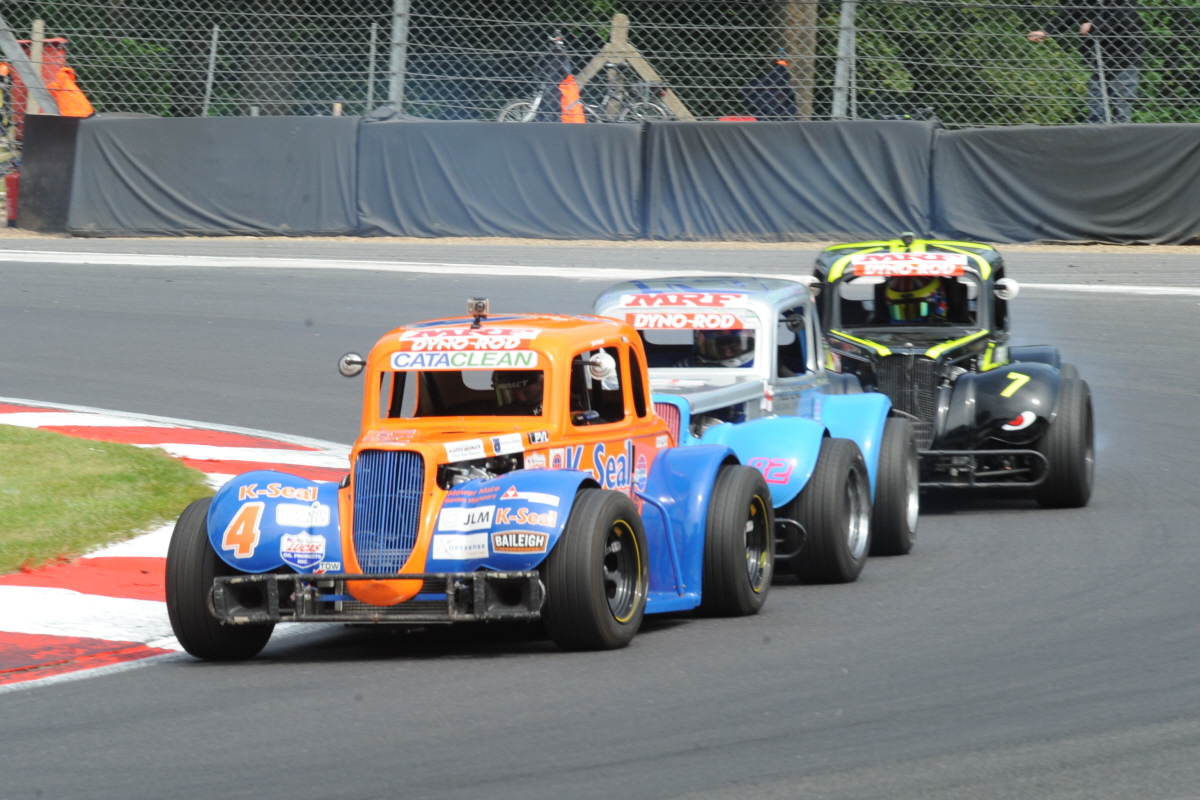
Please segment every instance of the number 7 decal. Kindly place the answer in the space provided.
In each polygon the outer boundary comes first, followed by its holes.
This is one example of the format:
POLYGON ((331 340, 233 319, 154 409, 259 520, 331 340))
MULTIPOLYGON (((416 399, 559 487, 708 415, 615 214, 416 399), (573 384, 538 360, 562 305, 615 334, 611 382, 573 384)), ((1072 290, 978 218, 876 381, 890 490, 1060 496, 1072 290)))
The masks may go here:
POLYGON ((1015 392, 1031 380, 1030 376, 1021 373, 1011 372, 1006 376, 1013 382, 999 394, 1003 397, 1012 397, 1015 392))

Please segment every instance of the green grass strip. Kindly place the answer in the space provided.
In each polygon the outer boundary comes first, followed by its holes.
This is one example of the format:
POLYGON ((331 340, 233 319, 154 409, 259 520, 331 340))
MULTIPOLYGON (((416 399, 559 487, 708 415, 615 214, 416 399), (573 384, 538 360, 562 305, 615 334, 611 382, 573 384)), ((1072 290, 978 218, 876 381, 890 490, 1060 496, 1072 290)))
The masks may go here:
POLYGON ((213 493, 201 474, 159 450, 123 444, 78 439, 51 432, 0 424, 0 574, 79 554, 173 520, 190 501, 213 493))

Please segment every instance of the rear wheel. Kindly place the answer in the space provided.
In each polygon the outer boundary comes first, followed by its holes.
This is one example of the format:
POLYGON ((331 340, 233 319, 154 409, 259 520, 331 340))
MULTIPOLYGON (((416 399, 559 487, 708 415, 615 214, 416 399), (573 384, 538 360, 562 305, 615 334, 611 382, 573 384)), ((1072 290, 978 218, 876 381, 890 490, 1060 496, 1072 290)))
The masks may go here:
POLYGON ((547 595, 541 616, 550 638, 565 650, 595 650, 614 649, 626 646, 638 631, 644 615, 649 581, 648 553, 641 519, 632 501, 623 494, 599 489, 583 489, 577 495, 564 532, 542 566, 547 595))
POLYGON ((1060 379, 1079 379, 1080 377, 1079 372, 1076 366, 1072 364, 1063 362, 1059 367, 1060 379))
POLYGON ((886 421, 880 449, 871 526, 871 556, 908 554, 913 546, 919 515, 919 472, 915 433, 911 422, 905 419, 890 418, 886 421))
POLYGON ((497 116, 497 121, 502 122, 527 122, 532 121, 534 114, 534 109, 532 101, 522 100, 516 100, 508 103, 501 109, 497 116))
POLYGON ((1049 467, 1045 481, 1035 488, 1035 499, 1044 508, 1077 508, 1088 504, 1092 490, 1094 466, 1093 415, 1089 386, 1079 378, 1067 378, 1060 382, 1056 417, 1035 448, 1047 459, 1049 467))
POLYGON ((619 113, 618 122, 635 122, 668 120, 674 116, 662 103, 651 101, 639 101, 630 104, 619 113))
POLYGON ((726 464, 720 471, 714 484, 709 506, 704 552, 701 612, 716 616, 743 616, 756 613, 764 605, 774 571, 773 511, 769 489, 759 471, 749 467, 726 464))
POLYGON ((252 658, 265 647, 273 631, 273 623, 246 625, 222 625, 208 610, 208 596, 216 577, 241 574, 219 558, 208 541, 207 516, 212 498, 202 498, 191 503, 178 518, 168 550, 166 570, 166 602, 169 618, 176 638, 188 653, 199 658, 211 660, 242 660, 252 658))
POLYGON ((807 531, 806 542, 800 554, 789 562, 793 572, 802 581, 812 583, 847 583, 857 579, 865 563, 870 546, 870 526, 871 508, 868 477, 861 452, 853 440, 826 438, 822 443, 814 473, 791 507, 791 514, 807 531))

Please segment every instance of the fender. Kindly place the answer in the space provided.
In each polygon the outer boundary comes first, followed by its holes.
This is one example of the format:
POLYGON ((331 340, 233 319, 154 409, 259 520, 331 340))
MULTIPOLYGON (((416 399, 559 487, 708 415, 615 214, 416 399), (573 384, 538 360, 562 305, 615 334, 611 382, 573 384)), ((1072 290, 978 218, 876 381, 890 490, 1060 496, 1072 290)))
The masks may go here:
MULTIPOLYGON (((815 467, 823 438, 827 435, 825 424, 802 417, 781 416, 762 418, 734 425, 727 423, 713 426, 701 438, 702 443, 724 445, 732 449, 742 463, 754 467, 763 473, 771 492, 773 505, 777 508, 784 506, 797 496, 810 479, 815 467)), ((864 397, 874 397, 878 395, 860 395, 864 397)))
POLYGON ((289 567, 302 574, 343 571, 337 483, 320 483, 286 473, 262 470, 246 473, 235 477, 218 490, 210 506, 207 518, 207 531, 212 548, 224 562, 244 573, 259 573, 289 567))
POLYGON ((1061 368, 1061 358, 1058 348, 1047 345, 1033 345, 1029 346, 1010 347, 1008 350, 1010 363, 1016 362, 1029 363, 1041 363, 1050 365, 1057 369, 1061 368))
MULTIPOLYGON (((660 450, 651 465, 642 497, 635 496, 641 503, 650 561, 650 582, 647 613, 658 613, 696 608, 701 599, 704 546, 708 509, 716 476, 723 465, 738 462, 733 450, 725 446, 698 445, 690 447, 660 450), (671 541, 667 540, 668 527, 663 524, 664 513, 669 523, 671 541)), ((725 425, 716 427, 744 427, 725 425)))
POLYGON ((857 443, 862 453, 867 467, 873 501, 876 486, 880 450, 886 421, 891 409, 891 401, 881 393, 864 393, 855 395, 825 396, 820 399, 819 418, 827 427, 833 437, 851 439, 857 443))
POLYGON ((598 485, 589 473, 572 470, 519 470, 491 479, 469 481, 458 485, 448 493, 437 518, 424 570, 431 573, 452 572, 472 572, 482 568, 500 571, 524 571, 536 568, 553 548, 561 536, 571 512, 575 496, 581 487, 598 485))
POLYGON ((1057 368, 1049 364, 1036 362, 1017 362, 983 373, 968 373, 959 377, 952 390, 944 440, 948 448, 974 448, 990 439, 996 439, 1009 445, 1024 446, 1039 440, 1054 417, 1061 379, 1057 368))

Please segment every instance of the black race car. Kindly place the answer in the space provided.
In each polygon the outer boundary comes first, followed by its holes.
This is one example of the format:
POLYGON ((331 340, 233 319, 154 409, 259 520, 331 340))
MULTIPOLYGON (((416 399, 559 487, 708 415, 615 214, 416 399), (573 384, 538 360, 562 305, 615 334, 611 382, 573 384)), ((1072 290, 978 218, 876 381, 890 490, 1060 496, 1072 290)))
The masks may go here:
POLYGON ((1093 415, 1089 388, 1074 366, 1061 362, 1057 348, 1046 346, 1009 347, 1008 302, 1019 292, 1016 282, 1005 277, 1001 255, 989 245, 965 242, 921 240, 907 233, 894 240, 835 245, 821 252, 809 285, 817 295, 824 333, 830 346, 831 367, 857 376, 864 390, 882 392, 892 400, 894 414, 912 419, 921 457, 921 487, 1030 487, 1043 507, 1082 507, 1089 501, 1094 476, 1093 415))

